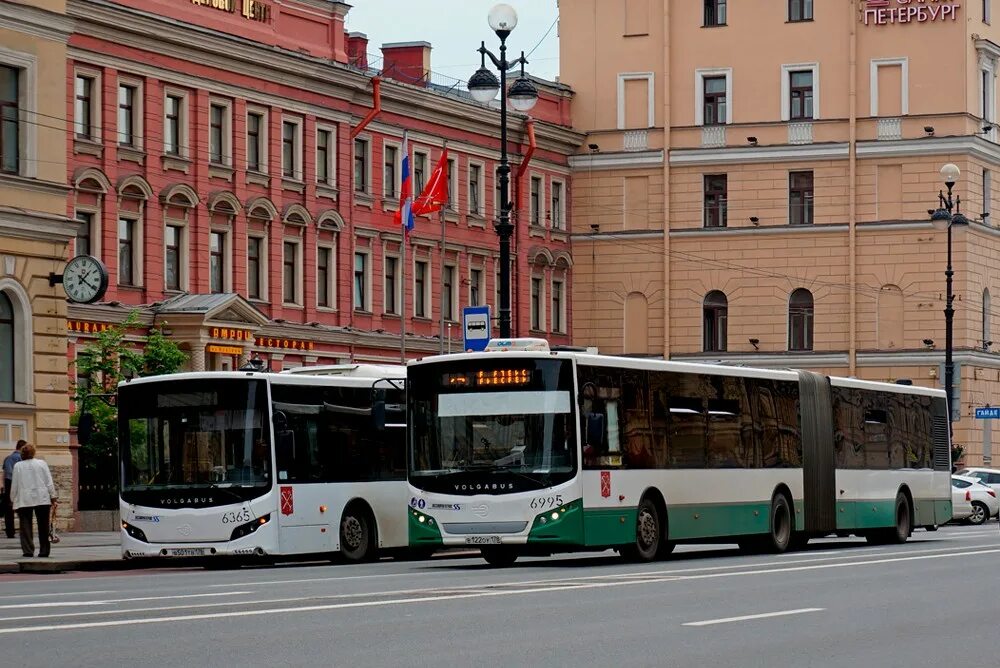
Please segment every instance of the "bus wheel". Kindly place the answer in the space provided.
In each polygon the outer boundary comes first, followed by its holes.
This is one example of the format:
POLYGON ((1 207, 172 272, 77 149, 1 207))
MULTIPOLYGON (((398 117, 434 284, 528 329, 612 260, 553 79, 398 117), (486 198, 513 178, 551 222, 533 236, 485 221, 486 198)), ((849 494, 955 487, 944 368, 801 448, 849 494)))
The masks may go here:
POLYGON ((791 510, 787 498, 782 494, 778 494, 773 498, 770 514, 770 530, 766 542, 767 551, 774 553, 783 553, 790 547, 792 535, 792 527, 791 510))
POLYGON ((340 528, 340 534, 341 554, 347 561, 354 562, 368 561, 373 559, 377 550, 372 522, 367 512, 361 507, 356 504, 346 509, 342 518, 340 528))
POLYGON ((905 543, 908 539, 911 532, 912 522, 910 509, 906 497, 900 492, 896 497, 894 509, 895 523, 895 528, 889 531, 887 535, 891 542, 899 544, 905 543))
POLYGON ((648 498, 644 498, 640 503, 637 510, 636 535, 633 543, 622 547, 621 554, 628 560, 646 562, 653 561, 661 550, 661 527, 656 506, 648 498))
POLYGON ((510 549, 500 548, 495 547, 489 548, 485 547, 481 549, 481 555, 486 562, 491 566, 501 568, 512 566, 515 562, 517 558, 517 553, 510 549))

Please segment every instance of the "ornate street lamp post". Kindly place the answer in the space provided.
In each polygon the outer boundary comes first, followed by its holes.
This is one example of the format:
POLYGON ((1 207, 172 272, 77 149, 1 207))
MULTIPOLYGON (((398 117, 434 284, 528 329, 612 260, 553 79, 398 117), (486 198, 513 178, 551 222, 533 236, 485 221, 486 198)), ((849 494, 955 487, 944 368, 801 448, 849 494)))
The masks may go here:
POLYGON ((500 264, 500 276, 499 325, 501 338, 511 337, 510 288, 510 241, 514 228, 510 221, 511 202, 509 198, 510 172, 507 156, 507 100, 516 111, 528 111, 535 105, 538 95, 534 86, 524 73, 524 65, 528 63, 523 54, 517 59, 508 63, 506 56, 506 39, 517 24, 517 14, 511 6, 501 3, 491 8, 488 17, 489 24, 500 39, 500 53, 499 58, 487 49, 484 41, 478 50, 481 55, 481 67, 473 74, 468 83, 469 91, 475 100, 482 103, 490 103, 500 93, 501 152, 498 173, 500 189, 500 216, 494 227, 499 238, 500 264), (507 71, 521 65, 521 74, 507 90, 507 71), (500 73, 500 80, 484 65, 487 55, 500 73))
POLYGON ((954 315, 953 302, 952 227, 956 225, 968 225, 969 221, 960 211, 960 196, 952 197, 952 189, 960 175, 960 168, 949 162, 941 168, 940 173, 947 190, 947 195, 939 190, 939 207, 931 214, 931 222, 938 231, 947 231, 947 262, 945 274, 946 280, 945 333, 945 359, 944 380, 949 419, 953 420, 956 413, 953 409, 953 319, 954 315))

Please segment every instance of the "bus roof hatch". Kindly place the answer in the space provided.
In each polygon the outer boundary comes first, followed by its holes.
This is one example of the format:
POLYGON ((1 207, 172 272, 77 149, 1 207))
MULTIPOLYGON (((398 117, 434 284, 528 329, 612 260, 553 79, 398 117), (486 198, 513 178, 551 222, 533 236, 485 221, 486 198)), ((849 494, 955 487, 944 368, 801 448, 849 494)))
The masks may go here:
POLYGON ((488 343, 485 349, 486 352, 507 351, 512 351, 525 352, 530 351, 549 352, 550 350, 548 343, 545 339, 539 338, 515 338, 511 339, 491 339, 488 343))

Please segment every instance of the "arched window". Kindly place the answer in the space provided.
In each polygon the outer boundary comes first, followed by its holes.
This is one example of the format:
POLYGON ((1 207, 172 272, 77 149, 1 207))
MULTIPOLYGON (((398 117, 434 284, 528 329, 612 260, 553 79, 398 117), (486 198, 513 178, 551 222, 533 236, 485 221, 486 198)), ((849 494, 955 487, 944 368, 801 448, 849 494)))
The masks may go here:
POLYGON ((728 301, 726 296, 722 291, 712 290, 705 296, 703 304, 703 351, 708 352, 721 352, 727 350, 727 335, 728 301))
POLYGON ((12 302, 4 292, 0 291, 0 402, 14 402, 14 392, 15 378, 14 311, 12 302))
POLYGON ((814 301, 811 292, 803 288, 799 288, 792 292, 789 302, 788 317, 788 331, 789 335, 788 350, 808 351, 813 349, 814 301))
POLYGON ((983 350, 988 349, 992 343, 990 314, 991 304, 991 299, 989 289, 987 288, 983 290, 982 303, 982 336, 983 350))

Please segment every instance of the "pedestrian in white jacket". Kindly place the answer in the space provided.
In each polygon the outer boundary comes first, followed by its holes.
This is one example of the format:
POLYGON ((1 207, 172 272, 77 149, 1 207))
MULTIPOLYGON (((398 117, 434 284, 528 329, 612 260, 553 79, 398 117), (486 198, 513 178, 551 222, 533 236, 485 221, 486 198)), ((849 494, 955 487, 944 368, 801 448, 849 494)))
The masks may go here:
POLYGON ((40 545, 38 557, 48 557, 50 552, 50 513, 52 505, 57 499, 57 495, 49 468, 46 462, 35 458, 36 447, 29 443, 21 448, 21 460, 14 465, 10 495, 13 506, 19 517, 20 525, 20 539, 23 556, 34 557, 34 546, 32 532, 32 514, 37 519, 40 545))

